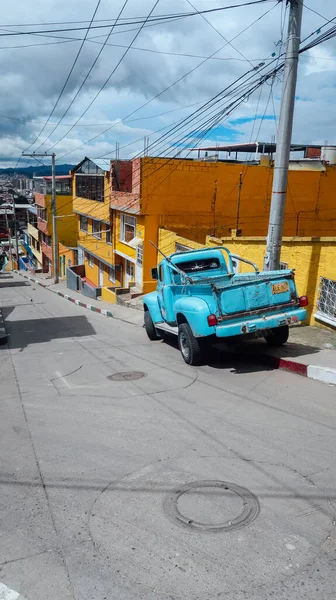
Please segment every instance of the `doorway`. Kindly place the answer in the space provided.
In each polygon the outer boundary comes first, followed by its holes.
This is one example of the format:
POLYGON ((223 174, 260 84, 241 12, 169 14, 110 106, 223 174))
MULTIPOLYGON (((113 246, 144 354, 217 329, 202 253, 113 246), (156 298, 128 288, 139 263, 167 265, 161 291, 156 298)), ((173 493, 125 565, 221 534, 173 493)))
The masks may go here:
POLYGON ((104 267, 103 263, 99 261, 98 264, 98 287, 103 287, 104 285, 104 267))
POLYGON ((125 279, 125 287, 127 288, 131 282, 134 282, 134 278, 135 268, 134 264, 128 260, 126 260, 125 279))

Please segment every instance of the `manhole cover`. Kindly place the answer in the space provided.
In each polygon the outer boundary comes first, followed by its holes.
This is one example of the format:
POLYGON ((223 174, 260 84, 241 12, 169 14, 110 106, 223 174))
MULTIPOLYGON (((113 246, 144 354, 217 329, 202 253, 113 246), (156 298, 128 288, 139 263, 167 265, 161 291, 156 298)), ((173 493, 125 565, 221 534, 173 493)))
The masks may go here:
POLYGON ((168 517, 176 523, 194 530, 209 532, 230 531, 245 526, 255 519, 259 512, 259 503, 257 499, 248 489, 229 482, 221 481, 208 481, 199 481, 176 488, 164 498, 163 507, 168 517), (201 522, 194 516, 200 514, 200 510, 204 509, 205 502, 206 512, 209 508, 209 513, 218 515, 224 513, 229 515, 227 520, 212 523, 213 518, 207 519, 207 522, 201 522), (209 503, 215 500, 217 504, 210 507, 209 503), (183 513, 189 512, 189 516, 183 513))
POLYGON ((148 375, 146 374, 148 373, 133 371, 129 371, 131 372, 122 372, 116 373, 112 375, 107 376, 107 378, 111 381, 125 381, 123 380, 130 381, 140 379, 148 375))

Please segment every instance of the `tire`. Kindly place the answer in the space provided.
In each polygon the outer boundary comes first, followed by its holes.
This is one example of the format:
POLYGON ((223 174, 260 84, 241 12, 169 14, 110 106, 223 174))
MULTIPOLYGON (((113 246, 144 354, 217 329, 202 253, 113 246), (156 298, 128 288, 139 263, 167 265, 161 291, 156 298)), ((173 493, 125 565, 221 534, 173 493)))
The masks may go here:
POLYGON ((280 346, 286 343, 288 339, 289 335, 289 327, 290 326, 287 325, 271 329, 266 335, 265 333, 265 338, 267 343, 272 346, 280 346))
POLYGON ((196 338, 194 336, 190 327, 188 323, 182 323, 178 329, 178 342, 180 351, 185 362, 189 365, 196 366, 201 364, 204 356, 203 348, 201 342, 196 338))
POLYGON ((155 327, 151 317, 150 313, 147 309, 144 314, 144 320, 145 328, 148 338, 152 341, 153 341, 161 339, 161 337, 158 333, 155 327))

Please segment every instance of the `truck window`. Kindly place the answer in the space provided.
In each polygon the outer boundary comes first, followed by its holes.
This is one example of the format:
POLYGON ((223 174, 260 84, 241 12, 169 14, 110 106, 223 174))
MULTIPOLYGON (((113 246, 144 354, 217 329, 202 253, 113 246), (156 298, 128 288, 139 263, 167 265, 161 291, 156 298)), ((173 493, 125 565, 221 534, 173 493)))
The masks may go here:
POLYGON ((160 265, 158 271, 158 276, 160 281, 162 282, 163 280, 163 269, 162 265, 160 265))
POLYGON ((188 273, 196 273, 209 270, 217 269, 221 269, 221 264, 218 258, 213 258, 209 257, 211 258, 207 258, 185 262, 178 263, 182 270, 188 273))

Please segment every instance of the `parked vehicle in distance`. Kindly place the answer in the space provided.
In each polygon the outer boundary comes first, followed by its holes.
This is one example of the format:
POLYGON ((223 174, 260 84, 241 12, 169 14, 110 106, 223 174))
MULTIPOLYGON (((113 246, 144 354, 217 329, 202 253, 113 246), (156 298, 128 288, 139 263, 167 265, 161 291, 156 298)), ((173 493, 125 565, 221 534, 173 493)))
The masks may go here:
POLYGON ((212 345, 216 342, 244 337, 263 337, 271 345, 282 345, 287 341, 289 333, 289 324, 298 323, 306 318, 307 296, 298 298, 294 279, 294 270, 259 271, 256 265, 250 261, 232 254, 226 247, 214 247, 173 254, 163 259, 158 266, 152 269, 152 278, 157 280, 157 290, 143 296, 145 326, 148 337, 152 340, 160 339, 167 333, 178 336, 178 342, 181 353, 186 363, 192 365, 201 364, 212 345), (233 260, 248 264, 253 268, 252 272, 234 273, 233 260))

